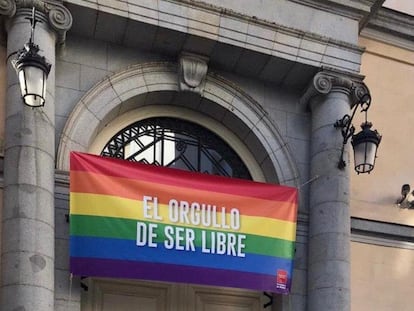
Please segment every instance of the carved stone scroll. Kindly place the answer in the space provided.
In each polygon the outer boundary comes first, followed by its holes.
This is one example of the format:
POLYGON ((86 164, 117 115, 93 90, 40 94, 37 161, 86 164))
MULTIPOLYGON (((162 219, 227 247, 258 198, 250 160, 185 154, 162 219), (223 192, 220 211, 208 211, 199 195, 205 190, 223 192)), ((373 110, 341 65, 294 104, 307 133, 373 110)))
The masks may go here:
POLYGON ((183 53, 180 58, 179 63, 179 87, 181 91, 192 91, 201 94, 204 88, 204 81, 207 73, 208 67, 207 63, 208 59, 205 57, 199 55, 187 53, 183 53))

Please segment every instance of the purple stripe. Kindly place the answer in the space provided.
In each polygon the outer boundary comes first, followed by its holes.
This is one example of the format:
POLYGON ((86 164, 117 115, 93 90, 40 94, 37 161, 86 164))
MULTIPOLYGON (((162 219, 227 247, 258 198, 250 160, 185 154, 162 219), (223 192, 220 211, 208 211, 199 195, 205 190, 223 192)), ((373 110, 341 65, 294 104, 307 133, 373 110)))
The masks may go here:
POLYGON ((245 272, 233 271, 219 269, 203 268, 188 266, 143 262, 123 261, 107 259, 70 257, 70 267, 71 271, 74 275, 104 277, 153 280, 186 283, 187 283, 250 289, 283 294, 289 293, 291 279, 290 275, 285 288, 278 288, 276 281, 276 270, 274 275, 268 275, 245 272))

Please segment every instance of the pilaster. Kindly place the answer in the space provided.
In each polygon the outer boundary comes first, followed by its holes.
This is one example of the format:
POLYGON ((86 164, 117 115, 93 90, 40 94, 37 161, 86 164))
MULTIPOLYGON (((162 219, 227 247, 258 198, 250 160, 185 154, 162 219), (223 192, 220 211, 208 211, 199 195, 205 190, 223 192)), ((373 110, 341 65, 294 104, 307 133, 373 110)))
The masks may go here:
POLYGON ((54 310, 54 179, 55 157, 55 112, 54 99, 55 77, 55 43, 63 43, 66 31, 71 24, 70 12, 57 2, 43 1, 15 0, 17 1, 1 1, 0 13, 7 16, 7 45, 8 61, 5 133, 4 172, 4 194, 2 222, 1 295, 0 310, 54 310), (36 17, 39 21, 36 25, 34 40, 47 60, 52 66, 47 82, 46 105, 40 108, 31 108, 24 105, 21 97, 19 84, 16 73, 10 61, 30 38, 30 24, 29 19, 33 5, 36 9, 36 17))

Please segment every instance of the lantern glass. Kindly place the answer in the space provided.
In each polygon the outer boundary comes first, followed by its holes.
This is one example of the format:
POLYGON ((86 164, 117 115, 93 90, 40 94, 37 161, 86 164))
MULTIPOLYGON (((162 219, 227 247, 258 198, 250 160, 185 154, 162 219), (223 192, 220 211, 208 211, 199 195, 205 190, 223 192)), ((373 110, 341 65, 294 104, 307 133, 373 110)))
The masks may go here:
POLYGON ((376 130, 374 131, 370 129, 372 125, 370 122, 366 122, 361 125, 362 131, 352 136, 352 144, 354 151, 354 157, 355 169, 357 173, 370 173, 373 169, 375 165, 376 154, 378 146, 381 140, 381 136, 376 130))
POLYGON ((374 168, 377 148, 376 144, 372 142, 364 142, 354 146, 354 157, 355 169, 357 173, 368 173, 374 168))
POLYGON ((31 64, 20 66, 18 74, 21 91, 22 96, 25 104, 32 107, 39 107, 43 106, 45 102, 46 84, 47 75, 43 68, 31 64))

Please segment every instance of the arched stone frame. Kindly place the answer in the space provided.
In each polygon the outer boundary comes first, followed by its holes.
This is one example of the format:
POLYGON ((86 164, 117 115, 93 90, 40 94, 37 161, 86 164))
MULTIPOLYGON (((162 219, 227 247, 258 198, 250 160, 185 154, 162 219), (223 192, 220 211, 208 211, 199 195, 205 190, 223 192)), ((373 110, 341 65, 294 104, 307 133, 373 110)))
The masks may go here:
POLYGON ((217 125, 215 132, 227 142, 239 155, 246 164, 255 180, 278 183, 297 187, 299 182, 299 176, 288 146, 284 141, 276 126, 269 118, 265 110, 252 98, 234 84, 217 75, 210 73, 206 76, 204 88, 200 95, 192 92, 180 92, 178 84, 178 71, 177 64, 164 62, 160 63, 147 63, 132 66, 123 71, 108 77, 96 85, 83 96, 72 112, 63 130, 58 149, 57 160, 57 169, 64 170, 69 170, 69 151, 96 152, 96 144, 107 126, 113 124, 116 118, 128 118, 129 114, 136 114, 143 106, 147 112, 153 108, 152 116, 161 116, 159 112, 160 104, 182 107, 176 111, 187 111, 181 117, 204 126, 208 123, 217 125), (202 121, 201 114, 207 115, 212 121, 202 121), (195 120, 198 112, 199 121, 195 120))

